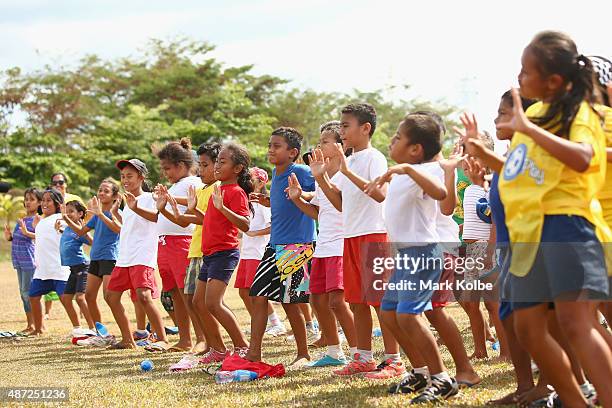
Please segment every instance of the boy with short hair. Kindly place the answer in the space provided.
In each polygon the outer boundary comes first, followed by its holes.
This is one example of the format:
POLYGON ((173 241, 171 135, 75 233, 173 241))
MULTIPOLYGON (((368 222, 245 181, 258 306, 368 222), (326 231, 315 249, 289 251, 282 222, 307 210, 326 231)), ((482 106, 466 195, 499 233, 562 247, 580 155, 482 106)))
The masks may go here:
POLYGON ((431 301, 435 286, 439 281, 444 263, 440 248, 436 220, 439 209, 436 202, 446 199, 447 191, 443 181, 443 171, 434 158, 441 151, 440 128, 431 116, 422 114, 410 114, 404 118, 391 142, 389 156, 399 164, 392 167, 382 176, 368 186, 366 191, 372 196, 379 194, 379 189, 389 182, 385 210, 385 218, 390 240, 396 244, 398 253, 403 261, 398 264, 389 283, 401 283, 400 288, 388 287, 381 302, 381 313, 383 320, 396 337, 412 363, 415 382, 412 386, 411 392, 422 392, 410 402, 420 403, 444 400, 458 393, 457 383, 447 373, 434 337, 428 326, 422 318, 422 313, 432 308, 431 301), (417 376, 422 380, 417 382, 417 376))
POLYGON ((294 174, 304 191, 314 191, 315 183, 309 167, 294 162, 300 155, 302 136, 297 130, 289 127, 280 127, 272 132, 269 142, 268 159, 274 166, 269 198, 259 193, 251 193, 251 199, 271 208, 271 224, 270 241, 258 267, 250 291, 252 302, 252 311, 250 349, 245 359, 259 362, 262 358, 261 346, 264 333, 266 329, 268 300, 280 302, 288 317, 297 345, 297 356, 288 368, 301 368, 311 360, 308 350, 305 321, 298 305, 309 301, 307 267, 314 252, 315 230, 315 222, 301 211, 286 195, 290 177, 294 174))
MULTIPOLYGON (((377 367, 372 354, 372 322, 370 305, 378 311, 379 301, 368 292, 369 284, 375 279, 372 271, 363 270, 362 249, 370 244, 383 243, 387 242, 387 237, 383 214, 382 202, 385 197, 386 188, 378 190, 376 194, 369 198, 363 191, 369 182, 384 174, 387 170, 387 161, 383 154, 371 146, 371 138, 376 128, 376 113, 374 107, 365 103, 348 105, 342 109, 340 134, 346 149, 351 148, 354 153, 347 159, 341 154, 341 176, 336 184, 332 184, 325 170, 325 164, 320 162, 315 165, 313 172, 321 188, 334 207, 343 214, 344 236, 344 250, 343 259, 345 298, 353 309, 357 341, 357 352, 350 363, 343 368, 333 372, 338 375, 348 375, 378 371, 385 371, 380 374, 376 373, 375 378, 388 378, 405 374, 405 368, 400 358, 398 345, 381 321, 385 351, 384 362, 377 367)), ((337 149, 343 149, 339 144, 337 149)))

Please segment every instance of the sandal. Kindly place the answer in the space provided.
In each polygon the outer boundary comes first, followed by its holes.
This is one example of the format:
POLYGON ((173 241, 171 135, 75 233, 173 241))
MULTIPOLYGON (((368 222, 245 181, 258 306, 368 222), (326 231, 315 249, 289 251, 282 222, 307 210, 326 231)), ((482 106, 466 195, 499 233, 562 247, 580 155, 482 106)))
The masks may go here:
POLYGON ((156 353, 154 352, 162 353, 167 351, 169 347, 168 343, 167 343, 163 341, 158 341, 156 342, 144 347, 145 351, 156 353))
POLYGON ((176 346, 171 346, 164 351, 169 353, 176 352, 190 352, 191 350, 191 348, 189 347, 185 348, 176 346))
POLYGON ((169 372, 180 372, 190 370, 198 366, 198 359, 192 354, 188 354, 182 358, 179 362, 169 367, 169 372))

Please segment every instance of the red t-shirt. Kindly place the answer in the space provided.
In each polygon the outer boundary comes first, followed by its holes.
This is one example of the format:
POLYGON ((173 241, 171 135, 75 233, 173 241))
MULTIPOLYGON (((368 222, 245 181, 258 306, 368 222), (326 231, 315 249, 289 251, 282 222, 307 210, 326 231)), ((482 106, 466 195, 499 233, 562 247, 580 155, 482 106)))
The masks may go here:
MULTIPOLYGON (((221 251, 236 249, 239 247, 239 229, 226 218, 213 204, 213 198, 211 194, 203 222, 202 251, 204 256, 208 256, 221 251)), ((248 202, 248 198, 244 190, 237 184, 230 184, 220 186, 221 191, 224 195, 223 201, 226 208, 241 216, 250 216, 250 212, 248 202)))

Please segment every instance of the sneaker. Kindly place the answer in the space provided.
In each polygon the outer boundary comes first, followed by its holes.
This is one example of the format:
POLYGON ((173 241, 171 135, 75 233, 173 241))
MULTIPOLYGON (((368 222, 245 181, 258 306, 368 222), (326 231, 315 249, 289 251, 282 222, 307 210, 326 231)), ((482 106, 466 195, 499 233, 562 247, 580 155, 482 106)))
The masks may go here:
POLYGON ((374 372, 365 374, 365 377, 371 379, 388 379, 403 376, 406 372, 405 366, 401 360, 396 362, 390 361, 392 360, 387 360, 387 363, 385 367, 379 371, 374 372))
POLYGON ((272 325, 267 328, 264 334, 272 337, 276 337, 284 335, 287 333, 286 328, 281 324, 277 325, 272 325))
POLYGON ((458 385, 454 378, 449 381, 433 377, 431 379, 431 385, 424 390, 421 394, 411 400, 410 404, 415 404, 431 402, 441 402, 457 394, 458 394, 458 385))
POLYGON ((212 348, 211 348, 208 353, 207 353, 201 357, 198 361, 201 364, 210 364, 214 363, 223 362, 225 358, 229 355, 229 351, 221 352, 216 350, 212 348))
POLYGON ((86 339, 82 340, 78 340, 76 344, 80 346, 101 347, 100 348, 109 346, 115 342, 115 338, 112 334, 107 336, 92 336, 86 339))
POLYGON ((326 354, 312 362, 306 365, 307 367, 314 368, 332 366, 343 366, 347 364, 347 360, 342 356, 335 358, 326 354))
POLYGON ((74 328, 72 331, 72 337, 85 337, 96 336, 96 332, 90 329, 86 329, 82 328, 78 327, 80 328, 74 328))
MULTIPOLYGON (((590 383, 585 387, 581 386, 581 391, 588 403, 592 405, 596 405, 597 396, 596 392, 594 388, 590 383)), ((553 391, 549 396, 546 402, 546 408, 560 408, 564 406, 557 392, 553 391)))
POLYGON ((410 393, 414 393, 423 391, 428 385, 428 377, 420 373, 416 373, 412 370, 406 373, 400 382, 391 386, 388 391, 389 394, 410 393))
POLYGON ((233 354, 235 354, 241 357, 242 358, 246 358, 244 357, 248 354, 249 348, 247 347, 236 347, 238 348, 234 348, 233 354))
POLYGON ((371 360, 367 362, 364 362, 359 359, 360 355, 355 353, 355 359, 348 364, 344 367, 338 370, 333 371, 334 374, 339 375, 353 375, 355 374, 371 372, 376 370, 376 364, 374 360, 371 360))
POLYGON ((150 334, 150 332, 146 331, 141 331, 137 330, 132 333, 133 339, 136 341, 147 339, 149 338, 150 334))
POLYGON ((390 361, 388 360, 387 360, 380 361, 382 362, 378 364, 375 370, 376 372, 382 371, 389 365, 390 361))

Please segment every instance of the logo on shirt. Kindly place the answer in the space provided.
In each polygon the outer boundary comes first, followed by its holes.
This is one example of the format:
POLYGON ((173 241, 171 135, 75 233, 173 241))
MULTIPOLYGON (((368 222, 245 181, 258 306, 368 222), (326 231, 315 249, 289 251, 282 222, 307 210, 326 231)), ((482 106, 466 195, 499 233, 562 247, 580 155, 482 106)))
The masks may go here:
POLYGON ((520 144, 513 150, 509 154, 504 166, 503 175, 504 179, 509 181, 514 179, 523 172, 527 171, 529 176, 534 179, 536 184, 540 185, 544 183, 544 171, 537 166, 533 160, 527 158, 527 146, 524 144, 520 144))

